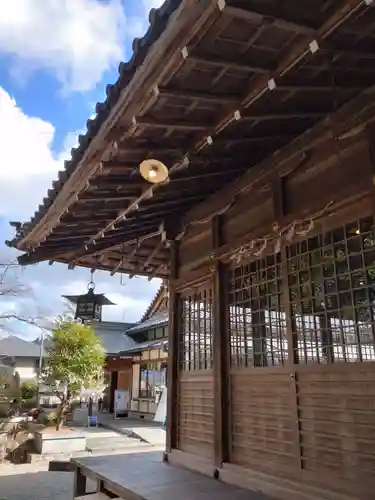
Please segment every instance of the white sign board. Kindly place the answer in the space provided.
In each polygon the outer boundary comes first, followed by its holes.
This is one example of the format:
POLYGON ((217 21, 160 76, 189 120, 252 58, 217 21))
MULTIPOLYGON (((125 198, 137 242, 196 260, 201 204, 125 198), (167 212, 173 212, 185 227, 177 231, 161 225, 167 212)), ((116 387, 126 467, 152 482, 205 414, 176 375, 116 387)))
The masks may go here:
POLYGON ((116 418, 116 415, 119 414, 127 412, 129 410, 130 398, 130 391, 128 390, 115 390, 114 418, 116 418))
POLYGON ((159 401, 156 413, 154 419, 154 421, 163 423, 164 424, 166 420, 167 406, 167 387, 164 387, 159 401))

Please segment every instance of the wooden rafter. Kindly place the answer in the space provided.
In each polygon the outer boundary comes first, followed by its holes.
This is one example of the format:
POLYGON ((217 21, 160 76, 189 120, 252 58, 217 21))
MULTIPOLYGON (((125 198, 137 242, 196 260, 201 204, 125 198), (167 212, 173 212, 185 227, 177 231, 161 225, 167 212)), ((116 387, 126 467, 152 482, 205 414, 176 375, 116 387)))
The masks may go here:
POLYGON ((226 4, 224 9, 224 13, 231 17, 246 20, 258 25, 265 23, 271 24, 275 27, 303 35, 315 36, 317 33, 317 29, 304 23, 291 21, 277 16, 278 17, 259 11, 255 11, 252 7, 251 10, 243 8, 235 7, 231 6, 225 2, 226 4))
POLYGON ((176 99, 188 99, 205 103, 229 104, 238 103, 238 97, 234 95, 223 94, 203 92, 190 90, 186 90, 174 89, 170 87, 155 87, 154 91, 157 96, 161 98, 176 99))
MULTIPOLYGON (((209 75, 213 74, 209 68, 195 68, 193 63, 193 70, 188 66, 183 69, 176 79, 159 79, 161 83, 158 89, 159 97, 165 98, 171 101, 166 103, 158 103, 157 113, 152 108, 156 101, 150 101, 142 100, 143 104, 135 111, 136 117, 132 125, 139 126, 139 129, 132 127, 127 130, 124 124, 128 123, 126 119, 122 120, 122 136, 125 137, 124 144, 121 148, 121 158, 118 162, 115 157, 107 160, 110 167, 102 166, 101 174, 96 177, 95 182, 99 189, 91 192, 91 188, 96 186, 90 183, 90 192, 84 195, 79 195, 80 200, 74 206, 73 210, 82 214, 74 224, 86 224, 84 219, 88 217, 95 217, 95 224, 86 229, 80 225, 75 227, 81 232, 80 236, 85 246, 89 245, 88 254, 90 255, 92 249, 91 244, 95 246, 103 242, 107 243, 121 237, 128 237, 129 231, 142 225, 145 220, 157 219, 163 214, 165 210, 150 212, 157 208, 168 207, 168 201, 164 205, 164 198, 169 188, 162 190, 161 195, 156 201, 155 197, 152 203, 145 208, 143 201, 160 186, 147 187, 146 183, 138 181, 138 192, 133 196, 128 196, 128 192, 124 193, 117 192, 121 184, 128 183, 133 184, 135 180, 140 178, 138 174, 132 178, 127 175, 116 175, 121 173, 122 166, 135 164, 130 170, 136 171, 139 159, 131 157, 127 161, 127 155, 138 155, 142 158, 147 156, 152 149, 147 143, 150 136, 150 144, 160 136, 160 143, 154 151, 162 155, 171 152, 179 156, 177 160, 181 161, 183 154, 189 152, 190 165, 189 170, 180 170, 187 173, 186 177, 179 177, 179 172, 175 178, 174 174, 177 170, 178 162, 172 161, 167 165, 171 167, 170 174, 171 179, 170 188, 176 182, 193 180, 197 178, 202 179, 220 178, 221 182, 228 176, 229 181, 231 175, 236 175, 233 170, 228 169, 228 162, 232 162, 235 166, 240 160, 241 150, 233 151, 233 160, 230 154, 226 157, 229 146, 246 141, 241 137, 232 141, 228 136, 238 130, 237 126, 229 128, 223 133, 226 127, 236 119, 243 119, 255 121, 263 121, 282 118, 286 120, 303 117, 315 119, 321 118, 326 113, 321 114, 313 109, 305 112, 302 104, 296 113, 288 111, 278 115, 277 105, 273 108, 274 99, 281 99, 287 107, 290 96, 270 97, 271 106, 266 108, 261 100, 252 113, 251 105, 271 89, 268 87, 266 77, 276 81, 276 86, 273 91, 293 94, 297 92, 309 92, 330 93, 333 89, 328 85, 321 85, 317 87, 313 84, 320 78, 307 78, 298 85, 293 85, 293 78, 297 76, 294 72, 286 85, 279 85, 278 76, 282 77, 292 69, 309 50, 303 49, 303 44, 308 48, 308 40, 312 35, 311 27, 303 26, 293 30, 292 24, 287 25, 288 20, 267 16, 267 13, 254 13, 259 16, 257 21, 252 11, 250 23, 278 27, 288 31, 298 33, 303 36, 296 38, 297 42, 291 43, 292 37, 289 38, 288 54, 282 58, 278 67, 272 74, 268 73, 262 77, 252 79, 250 92, 245 91, 245 99, 240 98, 241 93, 236 91, 236 96, 227 93, 225 101, 225 91, 223 98, 216 96, 216 92, 223 92, 219 88, 233 88, 230 84, 226 87, 226 82, 223 82, 223 87, 213 85, 215 92, 211 97, 207 90, 202 93, 195 91, 191 91, 178 90, 184 85, 184 81, 180 76, 189 71, 204 71, 209 75), (168 134, 172 134, 173 130, 184 132, 197 132, 197 134, 187 134, 188 143, 184 142, 183 148, 176 147, 173 151, 168 151, 168 134), (182 107, 181 103, 172 101, 179 98, 189 99, 193 102, 187 104, 186 113, 181 112, 181 118, 177 121, 177 125, 167 116, 175 116, 175 113, 167 114, 173 106, 182 107), (207 152, 207 158, 211 162, 211 155, 219 155, 222 170, 217 175, 213 172, 208 172, 208 167, 205 163, 205 155, 200 155, 201 151, 207 152), (200 120, 199 113, 207 117, 207 112, 214 108, 211 103, 220 105, 217 110, 225 111, 210 124, 210 120, 200 120), (117 203, 122 200, 125 202, 130 201, 129 205, 121 208, 110 205, 111 201, 117 203), (215 148, 209 149, 207 145, 207 137, 211 137, 215 148), (97 210, 94 203, 103 201, 103 209, 97 210), (144 142, 144 147, 139 147, 135 144, 140 140, 144 142), (133 150, 131 146, 127 149, 126 140, 133 143, 133 150), (223 151, 216 148, 222 141, 223 151), (261 83, 266 86, 263 89, 255 85, 261 83), (168 111, 164 115, 163 108, 165 104, 168 111), (250 103, 250 108, 244 112, 244 108, 250 103), (144 116, 137 116, 137 112, 146 114, 144 116), (165 132, 159 132, 158 129, 166 128, 165 132), (129 219, 122 224, 122 217, 129 219), (234 112, 238 110, 237 118, 234 118, 234 112), (90 207, 93 202, 92 211, 85 209, 90 207), (193 168, 203 164, 204 168, 193 168), (193 128, 186 128, 186 125, 193 125, 193 128), (107 187, 105 192, 99 188, 107 187), (266 113, 262 113, 262 109, 267 109, 266 113), (148 124, 149 118, 153 123, 148 124), (309 84, 303 86, 304 81, 309 84), (158 118, 156 124, 154 116, 158 118), (171 83, 163 85, 166 81, 171 83), (86 200, 82 199, 87 196, 86 200), (87 233, 95 233, 90 235, 87 233)), ((334 12, 329 21, 314 31, 313 35, 319 41, 318 45, 322 53, 329 52, 331 48, 322 40, 340 23, 351 14, 351 9, 357 9, 357 2, 353 1, 343 2, 344 7, 339 11, 334 12)), ((264 156, 272 153, 299 134, 293 134, 289 139, 280 137, 249 138, 249 144, 265 141, 275 141, 269 147, 264 145, 264 156)), ((186 205, 186 211, 189 207, 189 203, 197 203, 203 197, 211 193, 210 189, 216 189, 212 184, 206 183, 205 187, 199 186, 199 190, 194 190, 186 205)), ((237 175, 258 160, 255 156, 254 146, 249 152, 247 159, 248 163, 242 168, 237 169, 237 175)), ((357 92, 362 89, 356 85, 350 86, 341 85, 334 88, 339 92, 357 92)), ((220 6, 226 16, 235 18, 236 14, 231 11, 232 7, 225 2, 219 1, 220 6)), ((186 51, 187 59, 193 60, 194 56, 202 55, 199 49, 193 48, 186 51)), ((307 126, 302 123, 292 122, 288 130, 299 129, 302 133, 307 126)), ((268 124, 262 124, 257 130, 267 134, 268 124)), ((54 237, 58 235, 54 231, 52 239, 48 238, 44 245, 54 244, 54 237)), ((238 76, 238 70, 227 75, 229 82, 231 77, 238 76)), ((151 81, 147 89, 148 93, 155 85, 155 81, 151 81)), ((181 203, 176 209, 176 214, 185 206, 181 203)), ((61 219, 61 224, 65 224, 68 219, 64 215, 61 219)), ((71 240, 67 239, 65 248, 73 248, 69 246, 71 240)), ((225 73, 227 66, 224 60, 224 66, 220 68, 225 73)), ((318 68, 322 58, 318 57, 316 67, 318 68)), ((340 104, 345 101, 345 95, 340 97, 340 104)), ((253 129, 251 124, 246 128, 256 131, 257 125, 253 129)), ((64 236, 59 233, 60 239, 63 245, 64 236)), ((205 82, 205 89, 209 88, 209 82, 205 82)), ((246 45, 238 40, 241 45, 241 50, 246 45)), ((250 59, 250 67, 254 63, 254 59, 250 59)), ((295 98, 300 103, 300 94, 295 98)), ((327 102, 325 95, 321 102, 327 102)), ((187 82, 192 75, 189 74, 186 79, 187 82)), ((246 75, 241 75, 241 83, 246 75)), ((324 83, 325 74, 320 81, 324 83)), ((178 142, 183 143, 182 139, 178 138, 178 142)), ((217 67, 215 59, 212 64, 217 67)), ((175 133, 176 137, 184 135, 175 133)), ((77 255, 84 250, 80 248, 77 255)), ((273 60, 267 57, 263 60, 273 60)), ((322 109, 317 104, 317 110, 322 109)), ((150 222, 150 228, 155 223, 150 222)), ((257 35, 262 32, 259 28, 257 35)), ((256 73, 263 73, 262 69, 256 73)), ((231 62, 236 65, 238 61, 231 62)), ((69 232, 64 238, 69 237, 69 232)), ((118 155, 120 150, 117 146, 118 155)), ((350 97, 348 93, 346 100, 350 97)), ((176 144, 171 140, 172 145, 176 144)), ((254 38, 254 34, 249 38, 254 38)), ((247 65, 249 60, 245 60, 247 65)), ((274 130, 271 126, 270 130, 274 130)))
POLYGON ((133 123, 135 127, 141 127, 164 128, 170 128, 178 130, 193 131, 200 131, 205 129, 206 125, 203 123, 196 123, 185 121, 179 120, 167 122, 166 120, 156 120, 155 118, 143 116, 138 116, 133 118, 133 123))
MULTIPOLYGON (((305 55, 311 52, 309 44, 311 39, 302 37, 302 39, 296 42, 286 56, 282 58, 272 76, 276 79, 278 76, 282 76, 287 72, 294 68, 305 55)), ((345 4, 345 8, 341 7, 334 11, 329 18, 318 31, 319 39, 324 39, 334 30, 348 18, 361 6, 361 2, 348 1, 345 4)), ((269 91, 268 84, 270 76, 268 73, 266 76, 261 76, 252 83, 249 90, 242 101, 241 105, 247 107, 257 101, 265 92, 269 91)), ((208 133, 207 129, 202 133, 202 137, 197 139, 190 147, 190 152, 198 151, 206 145, 206 138, 214 132, 223 130, 226 124, 232 122, 235 109, 225 113, 208 133)), ((117 216, 115 221, 125 216, 131 211, 138 207, 140 202, 149 196, 158 186, 152 186, 144 191, 138 199, 132 202, 122 211, 117 216)), ((147 119, 143 117, 135 117, 133 120, 133 128, 141 125, 143 120, 144 125, 152 125, 161 126, 155 120, 147 119)), ((193 124, 192 130, 204 130, 203 124, 193 124), (199 125, 197 129, 195 125, 199 125)), ((87 244, 91 244, 102 232, 98 232, 87 244)), ((189 58, 189 52, 187 49, 182 51, 184 57, 189 58)), ((108 228, 107 224, 103 229, 105 232, 108 228)), ((173 128, 174 124, 169 124, 173 128)), ((185 128, 182 130, 190 130, 185 128)))
POLYGON ((330 113, 329 111, 325 112, 303 111, 295 112, 282 111, 278 113, 266 113, 262 114, 254 113, 250 109, 245 112, 240 114, 240 118, 244 120, 253 120, 257 121, 272 120, 279 120, 302 119, 309 118, 314 119, 318 119, 323 117, 330 113))
POLYGON ((262 74, 267 74, 275 69, 275 65, 270 63, 244 63, 242 59, 237 61, 236 62, 235 58, 231 59, 223 57, 209 55, 199 54, 195 52, 190 53, 189 49, 185 47, 184 58, 190 62, 197 64, 201 64, 209 66, 215 66, 221 69, 234 70, 242 72, 246 72, 262 74))

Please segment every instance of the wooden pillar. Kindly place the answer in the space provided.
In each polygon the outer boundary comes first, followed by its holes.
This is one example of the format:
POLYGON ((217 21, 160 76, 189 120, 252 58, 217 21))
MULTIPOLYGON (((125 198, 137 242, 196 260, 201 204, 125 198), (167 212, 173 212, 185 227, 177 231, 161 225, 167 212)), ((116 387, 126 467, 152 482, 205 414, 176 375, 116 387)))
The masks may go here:
POLYGON ((86 488, 87 478, 81 472, 80 468, 78 466, 75 471, 74 480, 74 497, 80 497, 86 495, 86 488))
MULTIPOLYGON (((229 406, 229 346, 228 309, 226 287, 227 281, 225 268, 218 260, 213 267, 213 350, 214 400, 214 463, 216 467, 221 467, 222 463, 229 461, 229 436, 230 432, 229 419, 230 415, 229 406)), ((221 223, 220 217, 216 216, 212 222, 212 242, 214 251, 221 246, 222 242, 221 223)))
MULTIPOLYGON (((299 406, 297 382, 298 348, 298 339, 295 319, 290 298, 289 287, 287 257, 286 241, 282 241, 281 246, 282 289, 282 309, 286 316, 286 323, 288 346, 288 358, 287 365, 289 369, 290 385, 289 387, 290 391, 289 396, 290 408, 293 413, 294 420, 293 433, 292 437, 296 470, 301 470, 303 466, 302 459, 299 406)), ((276 178, 273 185, 274 216, 276 222, 281 223, 283 218, 287 215, 287 206, 284 182, 282 178, 276 178)))
POLYGON ((178 246, 176 241, 170 241, 171 256, 170 271, 169 294, 169 312, 168 335, 168 363, 167 406, 167 424, 166 449, 168 453, 177 448, 178 416, 178 388, 179 366, 179 332, 178 315, 179 301, 175 286, 175 281, 178 277, 178 246))

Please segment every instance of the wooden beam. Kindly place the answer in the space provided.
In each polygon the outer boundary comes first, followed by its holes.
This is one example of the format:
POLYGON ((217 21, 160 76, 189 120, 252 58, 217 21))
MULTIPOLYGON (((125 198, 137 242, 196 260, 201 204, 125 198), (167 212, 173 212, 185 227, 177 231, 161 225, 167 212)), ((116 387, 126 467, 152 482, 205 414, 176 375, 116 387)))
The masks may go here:
POLYGON ((280 221, 285 217, 286 213, 285 185, 285 181, 284 177, 276 176, 273 183, 272 188, 273 205, 274 217, 275 221, 280 221))
MULTIPOLYGON (((113 271, 111 271, 111 276, 113 276, 116 272, 123 264, 123 258, 125 257, 128 262, 129 263, 130 263, 130 259, 135 256, 140 248, 140 244, 141 244, 138 239, 133 250, 133 251, 127 254, 123 254, 119 263, 113 271)), ((134 268, 134 266, 131 267, 134 268)))
MULTIPOLYGON (((32 224, 27 235, 24 236, 23 241, 25 249, 29 244, 38 243, 45 234, 55 226, 63 213, 75 200, 75 192, 81 190, 85 184, 96 172, 100 159, 114 149, 113 141, 120 140, 127 131, 120 124, 124 119, 124 109, 126 119, 136 114, 153 99, 150 95, 145 98, 144 89, 156 85, 156 79, 163 79, 176 73, 176 65, 180 64, 180 51, 176 52, 176 46, 184 46, 192 39, 198 40, 204 36, 204 30, 208 29, 217 19, 220 15, 215 2, 207 8, 207 1, 193 5, 183 3, 175 13, 174 22, 167 25, 162 37, 158 39, 159 57, 154 57, 153 52, 147 55, 145 63, 141 65, 118 99, 114 102, 111 96, 111 110, 108 118, 102 125, 98 134, 93 139, 85 151, 79 166, 69 178, 45 214, 40 219, 37 225, 32 224)), ((61 172, 62 176, 67 175, 61 172)))
POLYGON ((274 64, 264 63, 245 63, 242 58, 239 60, 221 57, 215 55, 207 54, 199 54, 195 52, 191 54, 189 53, 189 49, 187 49, 188 54, 186 58, 187 61, 192 62, 196 64, 203 64, 209 66, 214 66, 223 69, 232 70, 249 73, 265 74, 269 74, 269 72, 274 70, 275 68, 274 64))
POLYGON ((203 169, 202 172, 198 172, 194 175, 189 175, 176 177, 172 177, 170 183, 172 185, 176 184, 176 183, 193 181, 199 179, 203 180, 207 178, 228 176, 233 175, 239 174, 246 170, 246 167, 238 168, 234 169, 210 171, 207 172, 203 169))
MULTIPOLYGON (((125 154, 144 155, 150 152, 161 154, 169 154, 173 153, 178 154, 182 153, 182 149, 173 145, 169 146, 164 146, 160 144, 147 144, 135 146, 128 146, 126 142, 118 147, 118 152, 125 154)), ((135 161, 133 163, 139 165, 139 162, 135 161)))
MULTIPOLYGON (((324 24, 318 31, 317 37, 320 41, 325 39, 358 10, 362 7, 362 1, 358 0, 347 0, 335 10, 324 24)), ((283 76, 289 71, 293 69, 306 55, 311 54, 310 46, 311 38, 307 37, 301 37, 301 39, 291 46, 289 53, 280 60, 277 68, 273 74, 274 78, 283 76)), ((259 99, 265 92, 269 91, 269 73, 253 80, 248 91, 241 103, 241 107, 248 107, 259 99)), ((191 145, 190 154, 194 154, 206 145, 207 135, 212 135, 214 132, 223 130, 224 127, 233 120, 233 115, 236 109, 225 112, 221 118, 210 130, 209 134, 206 132, 191 145)), ((153 194, 153 193, 160 185, 147 187, 140 197, 118 214, 114 222, 123 217, 138 206, 139 202, 153 194)), ((171 168, 179 168, 181 163, 175 165, 171 168)), ((133 126, 137 124, 137 119, 134 117, 133 126)), ((108 230, 108 224, 102 231, 108 230)), ((181 52, 189 55, 187 50, 181 52)), ((97 238, 96 234, 93 239, 97 238)))
POLYGON ((107 250, 115 246, 120 246, 128 237, 130 241, 137 242, 149 237, 153 237, 160 233, 156 231, 158 228, 158 224, 154 222, 149 224, 143 223, 141 228, 136 231, 134 230, 130 232, 122 232, 113 236, 112 234, 100 239, 99 238, 95 245, 92 241, 89 245, 85 245, 87 249, 85 247, 78 249, 76 256, 77 257, 94 254, 107 250))
POLYGON ((223 13, 238 19, 246 20, 257 25, 264 23, 272 24, 272 26, 299 34, 312 36, 316 35, 317 31, 315 27, 306 24, 302 22, 291 21, 278 16, 276 17, 263 12, 254 10, 254 8, 248 9, 230 6, 226 4, 224 8, 223 13))
POLYGON ((246 114, 241 114, 241 119, 246 120, 254 121, 275 120, 301 119, 312 118, 312 119, 316 118, 318 119, 326 116, 329 112, 325 113, 309 111, 303 112, 305 111, 295 112, 290 112, 284 111, 286 112, 273 113, 257 114, 253 114, 250 108, 246 114))
MULTIPOLYGON (((77 267, 84 267, 90 269, 94 267, 97 270, 101 270, 109 272, 113 269, 113 263, 105 263, 97 264, 94 260, 77 259, 77 267)), ((149 278, 150 274, 154 274, 154 277, 158 277, 163 279, 168 277, 168 267, 164 265, 160 265, 147 272, 138 272, 138 275, 149 278)), ((126 267, 122 267, 119 271, 123 274, 129 274, 133 271, 126 267)), ((63 259, 59 259, 59 263, 67 264, 68 262, 63 259)))
POLYGON ((126 242, 126 244, 133 244, 138 241, 143 241, 146 239, 152 238, 160 234, 160 231, 156 224, 152 226, 156 229, 153 232, 151 226, 144 228, 144 224, 139 231, 133 231, 127 234, 118 235, 100 239, 96 244, 92 244, 89 246, 80 246, 77 251, 77 245, 66 247, 66 249, 61 248, 61 242, 55 242, 56 247, 48 249, 43 246, 40 247, 32 253, 25 253, 18 258, 20 265, 28 265, 43 261, 50 260, 59 261, 68 255, 70 260, 78 261, 79 258, 91 256, 121 245, 125 238, 129 238, 126 242))
POLYGON ((116 174, 118 175, 109 175, 101 177, 96 177, 90 184, 90 186, 95 187, 99 190, 102 187, 106 187, 110 184, 119 186, 123 189, 133 190, 137 190, 139 192, 141 185, 139 180, 136 181, 127 175, 122 175, 116 174))
POLYGON ((137 116, 139 117, 134 117, 133 122, 135 126, 143 127, 160 128, 170 128, 178 130, 197 131, 203 130, 207 127, 205 124, 196 122, 190 122, 179 120, 168 122, 163 120, 159 121, 154 118, 143 116, 137 116))
POLYGON ((102 202, 107 200, 114 201, 119 201, 132 200, 138 197, 139 195, 139 191, 138 194, 119 194, 115 193, 111 194, 92 196, 86 195, 82 195, 82 196, 79 201, 83 203, 98 202, 102 202))
MULTIPOLYGON (((146 71, 150 80, 155 85, 155 78, 151 79, 151 71, 155 72, 155 64, 143 66, 137 77, 133 79, 122 97, 111 112, 111 117, 99 136, 94 138, 84 156, 85 164, 89 164, 90 168, 84 168, 84 175, 80 170, 70 178, 64 187, 63 193, 58 196, 46 213, 22 240, 22 246, 39 242, 45 233, 55 225, 68 205, 75 202, 76 198, 75 194, 97 170, 96 163, 102 155, 103 150, 99 151, 98 146, 106 140, 111 128, 120 114, 120 111, 124 109, 124 102, 128 102, 128 107, 132 112, 129 116, 138 114, 137 109, 141 109, 140 104, 134 97, 134 92, 141 87, 139 82, 143 80, 146 71)), ((330 36, 339 26, 350 18, 356 12, 363 7, 363 0, 346 0, 341 3, 330 15, 326 22, 319 28, 316 38, 320 42, 330 36)), ((311 42, 311 37, 302 37, 289 48, 288 54, 281 59, 272 77, 276 78, 283 75, 298 64, 304 57, 310 53, 309 43, 311 42)), ((253 80, 247 94, 242 102, 243 107, 253 103, 266 91, 269 74, 253 80)), ((197 26, 201 26, 210 19, 213 23, 217 18, 217 3, 214 8, 210 9, 204 7, 195 20, 194 29, 194 36, 197 35, 197 26)), ((226 113, 213 129, 222 130, 223 126, 227 121, 228 116, 226 113)), ((185 32, 180 41, 186 40, 179 46, 187 45, 193 36, 185 32)), ((162 72, 163 77, 171 71, 172 63, 167 63, 162 72)), ((199 148, 205 140, 204 134, 193 147, 194 150, 199 148)), ((173 51, 168 47, 169 55, 173 54, 173 64, 178 62, 173 51)), ((193 17, 199 9, 188 7, 193 17)), ((171 30, 175 28, 176 24, 172 23, 171 30)), ((158 57, 157 64, 161 65, 158 57)), ((158 73, 159 81, 162 76, 158 73)), ((229 112, 229 117, 233 114, 229 112)))
POLYGON ((148 266, 152 263, 155 258, 159 253, 163 247, 163 243, 160 241, 158 244, 150 254, 146 261, 145 262, 142 266, 143 271, 144 270, 147 270, 148 266))
POLYGON ((200 200, 204 197, 204 192, 203 194, 194 196, 185 197, 182 199, 178 197, 173 199, 162 201, 164 200, 160 199, 155 202, 148 203, 139 208, 138 213, 140 214, 145 211, 147 211, 155 207, 163 208, 169 206, 177 204, 182 204, 181 209, 184 209, 185 205, 195 201, 200 200))
POLYGON ((170 267, 169 282, 170 280, 169 295, 168 348, 168 379, 167 383, 168 387, 166 430, 166 447, 167 453, 171 453, 172 449, 177 449, 178 435, 178 396, 179 374, 179 318, 180 300, 173 282, 178 279, 178 270, 179 266, 178 259, 178 243, 174 240, 170 246, 170 267))
POLYGON ((371 61, 375 61, 375 53, 366 49, 362 49, 355 46, 346 46, 338 45, 338 47, 335 43, 329 42, 331 43, 325 43, 322 47, 322 51, 326 53, 341 56, 348 58, 349 57, 359 59, 366 59, 371 61))
MULTIPOLYGON (((101 162, 102 167, 102 171, 106 176, 108 172, 109 171, 114 168, 121 169, 124 173, 128 172, 132 172, 134 169, 138 167, 139 163, 135 160, 132 161, 128 160, 124 161, 120 161, 116 159, 112 159, 110 160, 105 162, 101 162)), ((98 177, 100 178, 100 174, 98 177)))
MULTIPOLYGON (((333 89, 332 85, 305 85, 301 84, 281 85, 276 84, 276 86, 272 91, 291 92, 301 92, 332 93, 333 89)), ((355 86, 347 85, 349 86, 338 85, 340 86, 335 85, 334 89, 336 93, 337 92, 360 92, 364 91, 366 87, 362 86, 355 86)))
POLYGON ((239 102, 238 97, 234 95, 224 94, 211 93, 207 92, 202 92, 190 90, 186 90, 174 89, 170 87, 156 87, 155 91, 160 98, 181 99, 187 99, 206 103, 223 104, 233 104, 239 102))
POLYGON ((263 142, 273 141, 278 142, 289 142, 295 138, 297 134, 288 134, 282 135, 270 135, 249 137, 233 136, 220 136, 213 138, 213 145, 230 145, 247 144, 251 145, 263 142))
MULTIPOLYGON (((359 125, 358 120, 362 121, 363 126, 374 121, 374 113, 372 105, 375 98, 375 85, 358 96, 346 103, 336 112, 331 114, 324 119, 320 121, 290 142, 285 145, 272 155, 266 158, 230 185, 213 194, 210 199, 210 202, 215 205, 220 202, 225 203, 223 200, 228 200, 233 198, 237 194, 244 191, 244 186, 246 186, 246 191, 250 191, 254 186, 264 182, 266 178, 272 177, 273 173, 278 170, 282 170, 283 166, 298 156, 314 147, 318 146, 332 136, 332 126, 335 125, 335 130, 338 136, 351 130, 359 125), (348 123, 348 117, 352 116, 352 123, 348 123), (367 114, 363 111, 369 107, 367 114)), ((206 208, 202 205, 194 208, 185 219, 185 223, 189 223, 189 221, 203 218, 207 216, 206 208)))
MULTIPOLYGON (((229 387, 228 383, 230 371, 229 370, 229 352, 228 311, 226 287, 226 275, 225 268, 221 262, 216 261, 214 266, 213 285, 213 324, 214 328, 213 343, 213 361, 214 383, 214 463, 216 467, 220 468, 224 462, 229 462, 229 437, 230 433, 229 418, 229 387)), ((212 234, 212 244, 213 252, 223 244, 222 219, 220 216, 215 216, 212 220, 211 228, 212 234)))

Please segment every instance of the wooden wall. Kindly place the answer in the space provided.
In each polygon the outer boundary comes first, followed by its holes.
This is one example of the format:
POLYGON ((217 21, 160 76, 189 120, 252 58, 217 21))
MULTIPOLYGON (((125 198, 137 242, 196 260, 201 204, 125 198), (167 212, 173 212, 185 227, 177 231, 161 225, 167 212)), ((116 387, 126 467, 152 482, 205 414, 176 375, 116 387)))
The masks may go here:
POLYGON ((183 451, 204 457, 213 459, 214 453, 214 397, 212 359, 212 287, 210 282, 205 281, 194 284, 194 287, 182 291, 180 296, 181 312, 179 324, 179 368, 180 374, 178 392, 179 396, 178 403, 178 447, 183 451))
POLYGON ((373 215, 373 169, 367 131, 339 142, 331 138, 307 155, 299 154, 278 168, 253 178, 249 174, 241 187, 237 182, 235 193, 230 188, 187 215, 187 230, 178 250, 178 274, 171 285, 178 307, 171 332, 177 345, 172 362, 178 366, 175 393, 178 410, 169 432, 175 432, 174 448, 206 459, 220 470, 228 464, 242 472, 232 482, 238 482, 251 470, 250 481, 267 492, 287 497, 271 489, 271 478, 292 481, 306 498, 317 498, 317 487, 325 499, 371 499, 375 490, 375 320, 374 296, 375 284, 375 227, 373 215), (254 246, 237 259, 232 258, 236 252, 256 239, 254 246), (293 223, 300 231, 284 232, 279 239, 274 229, 290 228, 293 223))

